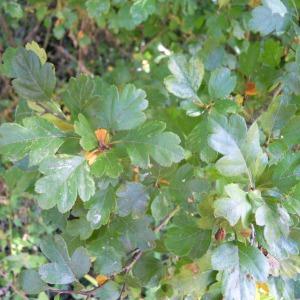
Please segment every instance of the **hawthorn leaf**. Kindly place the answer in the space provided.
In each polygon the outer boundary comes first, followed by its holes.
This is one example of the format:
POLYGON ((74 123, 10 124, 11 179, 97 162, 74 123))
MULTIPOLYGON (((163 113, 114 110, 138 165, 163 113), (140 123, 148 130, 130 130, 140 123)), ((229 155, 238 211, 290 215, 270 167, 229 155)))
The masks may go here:
POLYGON ((95 192, 95 186, 94 181, 90 174, 88 165, 83 157, 77 156, 70 156, 66 155, 59 157, 51 157, 47 158, 41 163, 39 168, 40 172, 45 175, 37 181, 35 186, 35 190, 38 194, 38 201, 40 206, 45 209, 49 209, 57 205, 58 209, 62 214, 70 210, 74 204, 78 195, 84 201, 88 201, 95 192))
POLYGON ((80 143, 80 144, 84 150, 89 151, 94 149, 97 148, 98 144, 97 138, 87 119, 82 114, 78 114, 78 121, 75 121, 74 126, 75 132, 79 135, 81 136, 80 143))
POLYGON ((100 274, 108 275, 122 271, 122 259, 124 258, 125 254, 123 245, 118 235, 114 230, 108 231, 106 230, 96 239, 91 242, 88 246, 89 251, 92 255, 96 256, 96 260, 94 266, 96 272, 100 274))
POLYGON ((40 248, 43 253, 51 262, 47 264, 41 266, 39 270, 39 274, 44 281, 51 284, 67 284, 76 281, 85 275, 89 271, 90 267, 90 261, 88 256, 86 250, 82 247, 77 248, 70 259, 66 243, 62 237, 58 235, 55 235, 53 240, 50 236, 46 238, 41 242, 40 248))
POLYGON ((90 224, 93 229, 96 229, 108 223, 111 213, 114 211, 116 203, 115 196, 115 191, 113 188, 109 187, 107 189, 103 190, 98 190, 95 194, 86 204, 86 206, 89 210, 86 217, 90 224))
POLYGON ((130 216, 125 217, 116 219, 114 224, 113 224, 115 232, 117 232, 125 248, 129 251, 131 251, 137 248, 141 250, 145 250, 153 247, 155 238, 154 231, 150 228, 151 218, 147 216, 141 217, 138 219, 134 219, 130 216))
POLYGON ((64 102, 71 112, 73 119, 76 119, 79 113, 81 113, 86 116, 89 121, 93 119, 91 111, 95 110, 95 106, 98 105, 100 106, 100 100, 99 93, 97 93, 96 84, 96 79, 90 76, 81 75, 76 78, 71 78, 68 83, 67 87, 63 95, 64 102))
POLYGON ((42 64, 38 56, 33 51, 20 48, 17 53, 12 62, 12 74, 15 79, 12 82, 13 85, 19 96, 24 98, 28 100, 41 101, 50 101, 56 84, 56 79, 53 65, 49 63, 42 64))
POLYGON ((38 164, 46 157, 54 155, 63 143, 66 135, 51 123, 44 119, 39 117, 30 117, 23 120, 23 126, 16 123, 5 123, 0 126, 0 153, 3 154, 11 160, 14 161, 20 160, 29 154, 29 160, 31 166, 38 164))
POLYGON ((107 176, 111 178, 118 178, 121 173, 122 173, 123 169, 123 167, 119 160, 119 159, 115 150, 113 149, 114 150, 105 151, 101 153, 100 154, 92 165, 91 168, 91 172, 94 176, 99 177, 107 176))
POLYGON ((107 283, 102 287, 96 291, 96 296, 100 299, 118 300, 121 292, 121 288, 120 285, 113 281, 111 281, 107 283))
POLYGON ((230 69, 222 67, 217 69, 213 71, 209 80, 208 86, 210 97, 218 99, 227 98, 231 93, 234 89, 236 85, 236 76, 231 75, 230 69))
POLYGON ((231 226, 235 226, 240 219, 241 219, 243 226, 246 227, 247 225, 247 218, 251 210, 251 206, 246 197, 247 193, 240 189, 239 184, 229 184, 224 187, 224 189, 228 197, 218 199, 214 202, 215 214, 216 217, 223 217, 228 220, 231 226))
POLYGON ((217 270, 222 272, 222 284, 223 294, 225 299, 244 300, 253 300, 255 297, 255 280, 264 282, 268 279, 269 267, 267 259, 257 248, 251 246, 240 244, 236 245, 232 243, 228 242, 221 245, 213 251, 211 261, 213 269, 217 270))
POLYGON ((125 184, 121 185, 118 189, 116 193, 117 199, 117 207, 116 211, 119 216, 123 217, 131 214, 134 219, 144 214, 147 207, 148 202, 149 198, 149 194, 146 191, 145 186, 138 182, 126 182, 125 184))
POLYGON ((168 66, 171 73, 164 81, 166 87, 169 92, 180 98, 185 99, 191 99, 196 100, 198 99, 197 92, 200 87, 204 74, 204 66, 202 62, 197 58, 193 57, 188 61, 186 56, 179 54, 180 55, 175 55, 170 58, 168 66))
POLYGON ((265 154, 260 146, 259 131, 257 124, 255 122, 247 132, 247 127, 244 119, 237 115, 233 115, 227 119, 222 116, 211 118, 210 123, 211 134, 209 135, 208 142, 209 146, 218 152, 224 155, 223 157, 216 162, 216 167, 221 174, 225 176, 237 176, 243 174, 247 175, 252 186, 254 186, 254 180, 260 176, 266 167, 268 159, 266 154, 265 154))
POLYGON ((0 74, 11 78, 15 76, 12 64, 12 62, 15 58, 18 52, 18 48, 14 48, 10 47, 6 49, 1 58, 2 62, 0 65, 0 74))
POLYGON ((290 97, 285 96, 281 96, 275 98, 270 105, 267 111, 262 114, 259 119, 261 125, 264 130, 269 136, 275 132, 281 130, 289 120, 295 113, 297 109, 296 105, 290 103, 290 97))
POLYGON ((299 183, 295 185, 290 192, 286 197, 286 201, 283 204, 286 209, 290 212, 298 215, 299 217, 300 215, 300 200, 299 202, 300 196, 300 183, 299 183))
POLYGON ((86 216, 81 216, 79 217, 75 218, 77 219, 68 220, 67 224, 66 229, 65 229, 68 234, 73 237, 77 237, 79 236, 81 240, 85 240, 89 238, 92 235, 93 231, 93 230, 90 224, 86 218, 84 217, 86 216))
POLYGON ((162 277, 164 273, 163 265, 161 261, 153 256, 153 254, 144 254, 137 262, 134 266, 132 272, 133 275, 138 282, 140 286, 146 286, 149 284, 158 283, 159 281, 162 277))
POLYGON ((184 157, 184 149, 180 145, 180 138, 175 134, 171 132, 164 132, 166 125, 165 123, 157 121, 151 121, 144 124, 137 129, 130 131, 121 141, 126 147, 129 156, 133 164, 145 168, 149 166, 150 162, 150 157, 159 164, 166 167, 171 166, 171 164, 181 161, 184 157))
POLYGON ((271 276, 268 281, 268 285, 270 289, 270 293, 274 298, 276 300, 284 299, 285 300, 295 300, 295 289, 294 285, 295 283, 294 281, 287 278, 275 277, 271 276))
POLYGON ((87 9, 88 15, 95 18, 99 18, 102 15, 108 13, 108 12, 110 8, 110 1, 108 0, 87 0, 85 3, 85 5, 87 9))
POLYGON ((286 26, 288 19, 288 13, 287 9, 281 0, 262 0, 263 4, 255 8, 252 12, 252 17, 249 23, 250 29, 255 32, 259 32, 261 35, 265 36, 272 33, 278 34, 282 34, 286 26))
POLYGON ((199 154, 201 160, 208 163, 216 160, 218 154, 208 145, 208 134, 209 136, 208 125, 209 125, 207 119, 205 119, 200 121, 198 125, 196 125, 190 133, 187 138, 187 146, 190 150, 199 154))
POLYGON ((293 187, 299 182, 300 174, 300 170, 299 166, 300 160, 300 154, 298 153, 287 153, 283 158, 283 159, 276 164, 273 169, 272 180, 276 187, 282 192, 287 194, 290 190, 293 187))
POLYGON ((200 257, 205 254, 208 249, 210 245, 211 237, 211 230, 203 230, 199 228, 196 222, 192 218, 185 215, 181 215, 176 218, 172 225, 167 231, 164 240, 165 245, 167 249, 176 255, 181 256, 188 256, 192 258, 196 258, 200 257))
POLYGON ((98 116, 100 124, 99 127, 107 129, 112 131, 129 130, 137 127, 142 124, 146 120, 146 116, 143 111, 147 108, 149 102, 145 99, 147 94, 142 90, 137 88, 131 84, 127 84, 121 92, 119 92, 116 86, 111 86, 107 88, 101 97, 101 104, 100 102, 101 109, 98 116))
POLYGON ((45 50, 38 45, 39 44, 34 41, 31 42, 26 44, 25 49, 28 50, 33 51, 39 58, 42 65, 46 63, 47 59, 47 55, 45 50))
POLYGON ((141 23, 147 19, 149 15, 153 14, 154 13, 156 8, 155 1, 156 0, 136 0, 133 4, 130 9, 130 13, 133 19, 135 24, 137 25, 141 23))
POLYGON ((22 288, 23 291, 28 294, 38 294, 46 290, 47 288, 47 284, 43 281, 42 281, 40 276, 38 272, 32 269, 31 269, 23 271, 20 275, 20 281, 22 288))

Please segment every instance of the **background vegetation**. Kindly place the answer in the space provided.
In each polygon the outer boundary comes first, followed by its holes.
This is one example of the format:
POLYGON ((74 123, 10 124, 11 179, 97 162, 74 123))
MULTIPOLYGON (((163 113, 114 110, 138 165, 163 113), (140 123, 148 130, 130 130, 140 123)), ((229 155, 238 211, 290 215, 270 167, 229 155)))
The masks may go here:
POLYGON ((300 299, 299 217, 300 213, 299 153, 300 55, 299 0, 56 0, 1 0, 0 5, 0 105, 1 109, 0 146, 1 161, 0 208, 0 299, 206 299, 250 300, 257 299, 300 299))

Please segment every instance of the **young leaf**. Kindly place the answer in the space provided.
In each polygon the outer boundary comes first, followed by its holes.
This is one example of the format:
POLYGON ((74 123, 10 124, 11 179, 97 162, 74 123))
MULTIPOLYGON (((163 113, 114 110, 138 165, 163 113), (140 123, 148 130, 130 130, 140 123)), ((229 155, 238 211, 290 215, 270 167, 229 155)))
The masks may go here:
POLYGON ((3 154, 13 161, 21 159, 29 154, 30 166, 35 165, 41 162, 44 158, 55 154, 64 141, 66 135, 52 124, 44 119, 37 117, 24 118, 23 122, 24 126, 16 123, 5 123, 0 126, 0 153, 3 154))
POLYGON ((22 288, 23 291, 28 294, 38 294, 47 289, 47 284, 41 280, 41 278, 37 271, 31 269, 23 271, 20 275, 20 280, 22 288))
POLYGON ((169 63, 169 70, 173 74, 165 78, 164 82, 168 91, 178 97, 184 99, 188 99, 192 98, 194 100, 198 100, 197 92, 200 86, 203 79, 204 73, 204 66, 202 62, 198 58, 194 57, 188 61, 185 55, 175 55, 170 58, 169 63))
POLYGON ((247 219, 248 215, 251 211, 251 206, 246 197, 247 193, 240 189, 239 185, 235 184, 229 184, 224 187, 226 193, 229 197, 217 199, 214 204, 215 210, 215 217, 223 217, 228 220, 231 226, 236 225, 240 218, 244 226, 246 226, 247 219))
POLYGON ((145 212, 149 198, 149 196, 144 187, 141 183, 135 182, 127 182, 120 186, 116 193, 118 199, 117 204, 117 212, 119 216, 123 217, 132 214, 133 218, 141 216, 145 212))
POLYGON ((39 58, 33 51, 29 51, 22 48, 20 48, 17 54, 14 58, 12 62, 12 66, 13 70, 12 74, 15 79, 12 82, 15 89, 18 92, 19 96, 29 100, 40 101, 47 101, 51 99, 56 82, 55 74, 53 65, 49 63, 42 64, 39 58))
POLYGON ((213 269, 218 270, 223 272, 222 285, 225 299, 238 299, 253 300, 255 297, 255 280, 264 282, 268 279, 269 267, 267 259, 257 248, 240 244, 237 246, 232 243, 225 243, 217 248, 213 253, 211 261, 213 269))
POLYGON ((131 131, 121 140, 124 144, 133 164, 145 168, 149 166, 150 162, 150 157, 154 159, 159 164, 163 166, 169 166, 173 163, 181 161, 184 157, 184 152, 183 147, 179 146, 180 140, 178 136, 171 132, 163 132, 166 126, 163 122, 151 121, 141 126, 137 129, 131 131))
POLYGON ((75 121, 75 123, 74 128, 76 133, 81 136, 80 143, 80 144, 84 150, 89 151, 94 149, 97 148, 98 144, 97 138, 88 121, 82 114, 78 114, 78 121, 75 121))
POLYGON ((61 157, 49 157, 42 162, 39 169, 45 176, 37 181, 35 187, 36 192, 40 194, 38 198, 40 206, 47 209, 57 205, 58 209, 61 213, 64 213, 71 209, 75 202, 78 194, 83 201, 88 201, 95 191, 95 186, 94 181, 89 172, 89 168, 84 158, 79 156, 65 156, 61 157))
POLYGON ((236 76, 232 76, 230 70, 227 68, 219 68, 215 70, 212 73, 210 78, 208 87, 210 96, 217 99, 227 98, 231 93, 234 89, 236 85, 236 76))
POLYGON ((44 281, 51 284, 66 284, 71 283, 79 279, 85 275, 89 271, 90 267, 90 261, 85 249, 81 247, 76 249, 70 259, 66 243, 62 237, 55 235, 54 239, 50 238, 46 238, 42 241, 40 246, 43 254, 52 262, 41 266, 39 270, 39 274, 44 281))

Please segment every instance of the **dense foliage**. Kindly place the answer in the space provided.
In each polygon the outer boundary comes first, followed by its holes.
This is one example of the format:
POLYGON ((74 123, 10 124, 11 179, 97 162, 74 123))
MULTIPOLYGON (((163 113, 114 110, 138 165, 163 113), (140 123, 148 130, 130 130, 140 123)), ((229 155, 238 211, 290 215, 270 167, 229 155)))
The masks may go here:
POLYGON ((1 46, 2 60, 0 67, 1 101, 0 152, 1 156, 0 215, 0 299, 119 299, 290 300, 300 298, 300 152, 300 53, 299 0, 139 0, 129 1, 115 0, 25 1, 5 0, 0 3, 1 46))

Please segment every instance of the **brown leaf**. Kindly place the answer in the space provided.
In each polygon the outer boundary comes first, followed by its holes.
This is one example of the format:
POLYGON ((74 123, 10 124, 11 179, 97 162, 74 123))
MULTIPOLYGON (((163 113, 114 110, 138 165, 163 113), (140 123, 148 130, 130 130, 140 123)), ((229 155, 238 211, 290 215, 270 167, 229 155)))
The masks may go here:
POLYGON ((245 95, 249 96, 253 96, 257 94, 256 87, 255 83, 253 82, 247 82, 246 84, 245 95))

